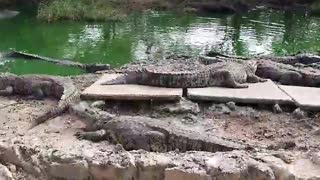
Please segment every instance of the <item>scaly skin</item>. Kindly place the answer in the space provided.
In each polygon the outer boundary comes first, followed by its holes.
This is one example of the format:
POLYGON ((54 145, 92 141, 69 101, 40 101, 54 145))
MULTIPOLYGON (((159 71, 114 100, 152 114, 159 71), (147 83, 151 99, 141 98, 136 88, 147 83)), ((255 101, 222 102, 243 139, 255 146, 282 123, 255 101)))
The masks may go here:
POLYGON ((242 84, 248 82, 250 83, 263 82, 267 80, 258 77, 255 74, 256 67, 253 61, 248 62, 230 61, 227 62, 218 62, 208 66, 204 66, 202 69, 193 71, 179 72, 174 72, 174 68, 171 67, 171 65, 167 66, 151 67, 146 67, 141 70, 137 71, 129 72, 123 76, 120 77, 113 80, 101 83, 102 85, 125 84, 139 84, 144 85, 164 87, 175 88, 191 88, 204 87, 219 86, 233 88, 246 88, 249 86, 242 84))
POLYGON ((201 135, 194 132, 186 131, 177 127, 169 127, 167 123, 162 120, 140 116, 115 116, 99 109, 90 107, 85 101, 71 107, 73 113, 81 117, 80 120, 86 124, 86 132, 81 131, 76 133, 75 136, 80 139, 84 139, 92 141, 101 141, 106 140, 114 144, 120 144, 127 150, 143 149, 148 151, 161 152, 172 151, 178 149, 181 151, 189 151, 193 150, 214 152, 221 151, 231 151, 237 149, 241 149, 250 148, 250 145, 234 142, 214 136, 201 135))
POLYGON ((35 119, 31 127, 32 128, 44 122, 49 119, 56 117, 60 115, 68 109, 69 105, 75 101, 77 101, 81 94, 79 93, 71 80, 67 78, 62 78, 49 76, 39 75, 29 75, 19 76, 12 74, 4 73, 6 74, 0 74, 0 96, 22 95, 23 96, 31 96, 37 99, 42 99, 45 97, 53 97, 59 100, 58 106, 52 109, 35 119))
POLYGON ((258 66, 256 74, 261 77, 266 78, 268 78, 274 81, 280 82, 281 84, 288 85, 306 86, 319 87, 320 85, 320 70, 312 68, 299 68, 286 64, 277 63, 270 60, 259 60, 257 64, 258 66))
POLYGON ((259 60, 257 64, 258 65, 257 70, 257 75, 264 78, 267 78, 285 85, 302 85, 303 76, 299 73, 299 69, 294 67, 290 65, 278 63, 275 62, 270 60, 259 60))

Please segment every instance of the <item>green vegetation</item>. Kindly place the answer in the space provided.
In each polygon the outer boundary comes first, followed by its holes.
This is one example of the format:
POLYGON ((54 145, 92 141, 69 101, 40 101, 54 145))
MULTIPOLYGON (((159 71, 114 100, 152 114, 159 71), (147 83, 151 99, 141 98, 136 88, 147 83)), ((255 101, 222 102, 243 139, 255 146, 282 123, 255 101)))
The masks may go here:
POLYGON ((118 1, 113 2, 106 0, 55 0, 48 3, 40 3, 38 13, 38 18, 44 20, 49 21, 49 22, 63 19, 74 20, 83 20, 83 19, 91 21, 119 20, 123 19, 126 15, 124 8, 120 8, 119 3, 122 3, 118 1))
POLYGON ((313 3, 312 8, 314 12, 320 11, 320 5, 319 1, 313 0, 187 0, 112 0, 31 0, 0 0, 0 6, 6 7, 13 6, 25 7, 27 5, 32 5, 38 8, 38 18, 49 22, 66 19, 71 20, 103 21, 112 20, 121 20, 128 16, 132 12, 153 9, 159 10, 160 9, 172 9, 184 12, 240 12, 247 11, 259 4, 281 9, 283 7, 294 6, 298 4, 308 7, 313 3))
POLYGON ((146 9, 153 9, 166 8, 167 6, 166 2, 169 2, 166 0, 52 0, 48 1, 41 1, 39 5, 38 12, 38 18, 49 22, 63 19, 74 20, 102 21, 115 20, 121 20, 128 16, 129 13, 146 9))
POLYGON ((318 1, 314 2, 311 6, 311 9, 312 13, 316 14, 320 14, 320 2, 318 1))

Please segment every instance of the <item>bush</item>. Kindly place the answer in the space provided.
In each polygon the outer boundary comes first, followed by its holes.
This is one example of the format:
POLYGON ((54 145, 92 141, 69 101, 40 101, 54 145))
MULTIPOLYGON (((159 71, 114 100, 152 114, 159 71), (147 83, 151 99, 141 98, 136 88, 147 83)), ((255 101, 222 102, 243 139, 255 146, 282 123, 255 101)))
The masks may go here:
POLYGON ((45 20, 49 22, 63 19, 72 20, 83 20, 83 19, 91 21, 119 20, 124 18, 126 14, 124 10, 120 8, 116 3, 108 0, 56 0, 46 3, 40 3, 38 13, 38 18, 45 20))

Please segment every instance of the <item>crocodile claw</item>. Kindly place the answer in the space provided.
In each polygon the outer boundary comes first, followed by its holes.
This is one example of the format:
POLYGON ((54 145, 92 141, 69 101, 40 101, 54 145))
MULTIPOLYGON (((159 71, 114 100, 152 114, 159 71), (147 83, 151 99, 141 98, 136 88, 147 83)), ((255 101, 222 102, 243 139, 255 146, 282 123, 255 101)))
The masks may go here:
POLYGON ((82 132, 77 132, 73 135, 77 137, 76 138, 80 140, 84 139, 84 133, 82 132))
POLYGON ((259 82, 267 82, 269 80, 267 79, 261 78, 260 77, 259 82))

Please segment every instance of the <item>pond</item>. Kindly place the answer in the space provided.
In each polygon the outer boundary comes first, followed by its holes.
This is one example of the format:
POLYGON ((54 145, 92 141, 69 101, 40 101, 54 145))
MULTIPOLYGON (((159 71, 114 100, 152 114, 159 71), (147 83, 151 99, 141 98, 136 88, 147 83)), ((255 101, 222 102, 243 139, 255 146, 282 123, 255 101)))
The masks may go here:
MULTIPOLYGON (((181 15, 169 12, 150 12, 133 15, 125 22, 116 22, 92 23, 65 21, 48 24, 44 22, 37 21, 35 16, 23 13, 14 19, 0 20, 0 52, 6 52, 12 48, 17 50, 60 59, 70 59, 84 63, 109 63, 114 67, 118 67, 133 60, 146 59, 146 50, 148 45, 153 44, 157 47, 161 47, 162 52, 170 52, 191 55, 197 55, 204 49, 216 49, 223 53, 244 56, 273 54, 278 55, 293 54, 300 51, 317 52, 320 48, 320 17, 310 16, 303 12, 288 12, 268 10, 257 10, 242 14, 212 14, 204 16, 188 15, 181 15)), ((60 75, 72 75, 84 73, 80 70, 75 68, 67 68, 42 62, 26 61, 19 59, 0 59, 0 72, 8 71, 18 74, 31 74, 29 73, 60 75)))

